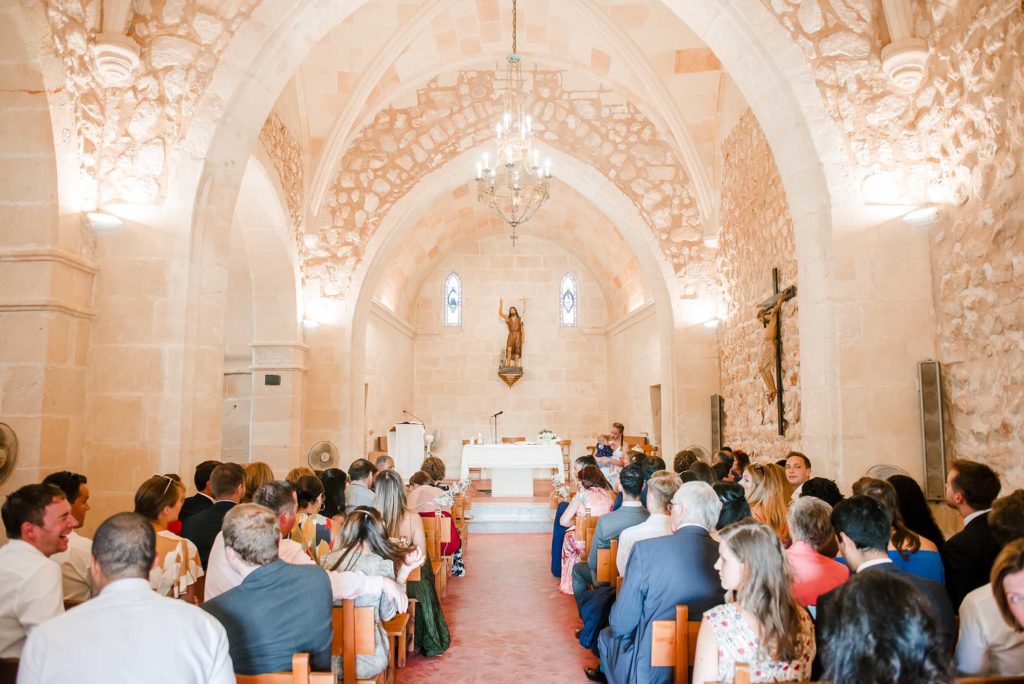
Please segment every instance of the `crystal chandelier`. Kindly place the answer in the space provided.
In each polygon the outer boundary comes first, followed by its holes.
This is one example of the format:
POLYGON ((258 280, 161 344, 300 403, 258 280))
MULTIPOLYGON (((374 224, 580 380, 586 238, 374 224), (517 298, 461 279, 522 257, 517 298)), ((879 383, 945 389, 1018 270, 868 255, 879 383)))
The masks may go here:
POLYGON ((513 0, 512 51, 507 57, 504 81, 496 88, 501 92, 502 116, 495 128, 495 141, 496 153, 492 161, 490 154, 486 152, 477 164, 476 177, 479 201, 496 210, 503 220, 511 226, 513 246, 517 237, 516 228, 533 216, 549 196, 550 160, 546 158, 542 164, 539 153, 532 145, 532 118, 525 114, 525 99, 521 57, 517 52, 517 19, 516 0, 513 0))

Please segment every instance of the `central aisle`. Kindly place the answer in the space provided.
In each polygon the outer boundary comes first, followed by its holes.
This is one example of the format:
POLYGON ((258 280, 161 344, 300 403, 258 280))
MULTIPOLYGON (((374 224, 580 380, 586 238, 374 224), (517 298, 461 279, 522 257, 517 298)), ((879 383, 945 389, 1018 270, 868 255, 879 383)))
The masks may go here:
POLYGON ((449 578, 448 594, 441 603, 452 633, 452 645, 444 655, 433 658, 411 655, 406 669, 398 670, 397 682, 587 682, 581 668, 595 664, 597 658, 576 642, 572 634, 579 624, 573 598, 558 593, 558 580, 550 574, 550 534, 474 534, 470 538, 466 560, 467 574, 461 578, 449 578))

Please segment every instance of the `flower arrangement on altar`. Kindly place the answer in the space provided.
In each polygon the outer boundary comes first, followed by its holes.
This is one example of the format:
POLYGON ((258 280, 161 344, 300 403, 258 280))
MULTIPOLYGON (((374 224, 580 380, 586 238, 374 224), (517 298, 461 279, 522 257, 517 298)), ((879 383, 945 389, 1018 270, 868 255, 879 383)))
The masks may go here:
POLYGON ((549 443, 557 441, 559 437, 551 430, 546 428, 541 430, 538 434, 539 441, 549 443))

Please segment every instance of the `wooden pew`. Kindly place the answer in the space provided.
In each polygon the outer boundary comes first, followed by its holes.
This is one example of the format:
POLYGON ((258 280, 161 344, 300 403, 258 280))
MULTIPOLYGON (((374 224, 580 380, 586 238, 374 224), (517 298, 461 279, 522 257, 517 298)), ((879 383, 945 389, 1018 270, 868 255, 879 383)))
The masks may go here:
POLYGON ((356 607, 353 599, 344 599, 341 606, 332 607, 332 623, 333 633, 331 654, 342 658, 343 670, 342 684, 386 684, 393 681, 395 661, 391 660, 387 668, 375 680, 356 680, 356 655, 372 655, 375 651, 376 625, 375 613, 372 607, 356 607))
POLYGON ((297 653, 292 656, 292 672, 271 673, 258 675, 236 675, 236 684, 332 684, 336 681, 332 673, 310 672, 309 653, 297 653))
POLYGON ((613 538, 608 549, 597 549, 597 574, 595 581, 599 583, 606 583, 617 588, 619 576, 616 561, 616 557, 618 549, 618 540, 613 538))
MULTIPOLYGON (((651 663, 653 667, 674 667, 674 684, 686 684, 688 680, 688 670, 692 665, 692 659, 695 654, 698 635, 701 621, 689 621, 688 605, 677 605, 675 620, 655 620, 652 624, 651 663)), ((736 678, 736 684, 740 684, 740 679, 736 678)))

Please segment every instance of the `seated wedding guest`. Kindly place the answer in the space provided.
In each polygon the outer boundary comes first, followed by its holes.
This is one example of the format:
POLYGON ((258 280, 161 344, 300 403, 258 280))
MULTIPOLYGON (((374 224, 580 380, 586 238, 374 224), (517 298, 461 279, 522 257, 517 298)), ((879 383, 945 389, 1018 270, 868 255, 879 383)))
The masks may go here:
POLYGON ((338 534, 345 519, 345 491, 347 484, 347 476, 345 472, 337 468, 326 469, 320 477, 324 490, 324 506, 321 514, 331 522, 330 528, 332 535, 331 548, 336 548, 338 534))
POLYGON ((215 500, 212 506, 184 520, 181 535, 193 543, 197 549, 204 571, 207 566, 209 553, 215 538, 220 531, 223 518, 230 509, 239 503, 245 491, 245 472, 238 463, 225 463, 216 467, 211 474, 210 479, 211 491, 215 500))
MULTIPOLYGON (((999 567, 999 558, 1003 558, 1002 552, 993 567, 992 581, 968 593, 960 607, 959 635, 956 653, 956 666, 960 676, 1024 675, 1024 633, 1014 624, 1008 625, 1000 615, 1002 604, 1015 602, 1009 596, 1015 585, 1021 589, 1019 577, 1013 576, 1000 578, 1000 572, 1005 574, 1013 571, 999 567)), ((994 502, 988 518, 990 528, 998 544, 1004 548, 1019 540, 1024 540, 1024 490, 1018 490, 994 502)))
POLYGON ((743 473, 750 462, 750 458, 744 451, 734 451, 733 456, 734 460, 731 468, 729 472, 729 479, 737 483, 739 482, 742 477, 743 473))
MULTIPOLYGON (((669 514, 670 502, 682 483, 680 477, 673 472, 662 470, 651 476, 648 486, 647 508, 649 515, 643 522, 623 529, 618 538, 618 548, 616 558, 616 563, 619 574, 624 576, 631 552, 636 543, 643 540, 666 536, 672 533, 671 518, 669 514)), ((605 516, 598 523, 599 528, 609 516, 605 516)))
POLYGON ((346 490, 346 513, 350 512, 359 506, 373 506, 375 494, 373 488, 375 476, 377 469, 372 463, 365 459, 355 459, 348 469, 349 483, 346 490))
POLYGON ((819 549, 827 545, 835 536, 830 517, 832 509, 828 504, 814 497, 802 497, 791 503, 788 515, 788 524, 794 543, 785 551, 791 570, 793 595, 801 606, 815 606, 819 596, 832 590, 848 580, 850 572, 847 566, 821 553, 819 549))
POLYGON ((715 455, 712 461, 711 467, 714 474, 716 483, 726 480, 733 468, 735 457, 731 451, 721 450, 715 455))
POLYGON ((629 448, 624 441, 624 424, 616 422, 612 424, 609 437, 606 441, 603 436, 598 439, 598 444, 594 454, 598 466, 607 481, 616 483, 619 470, 627 464, 626 457, 629 448))
POLYGON ((61 566, 51 560, 53 555, 68 550, 68 536, 78 523, 71 514, 71 507, 61 489, 53 485, 38 484, 24 486, 8 495, 2 507, 2 517, 8 541, 0 550, 0 658, 18 658, 29 634, 44 622, 64 612, 62 586, 61 566))
POLYGON ((378 471, 389 470, 393 470, 395 466, 394 459, 385 454, 377 456, 374 462, 374 465, 378 471))
POLYGON ((754 681, 805 680, 809 678, 815 653, 814 625, 809 615, 791 593, 791 577, 784 549, 776 532, 767 525, 751 521, 737 524, 723 530, 717 564, 722 587, 733 600, 704 612, 694 659, 693 684, 732 680, 737 662, 748 663, 754 681))
POLYGON ((947 648, 940 637, 938 624, 928 604, 920 593, 915 591, 904 578, 888 573, 867 572, 856 576, 833 592, 832 609, 841 619, 818 620, 819 642, 827 646, 821 655, 826 677, 832 684, 861 684, 867 682, 886 682, 916 684, 952 684, 954 678, 947 648))
MULTIPOLYGON (((323 559, 323 566, 330 571, 358 571, 370 576, 380 576, 396 579, 399 584, 404 586, 411 571, 425 560, 424 554, 413 546, 411 550, 390 540, 379 512, 375 508, 359 507, 346 520, 339 535, 339 547, 323 559)), ((373 679, 388 667, 390 642, 382 623, 393 618, 398 612, 397 607, 384 593, 378 596, 364 595, 355 600, 356 607, 373 607, 375 617, 375 646, 373 654, 356 655, 356 678, 362 680, 373 679)), ((343 673, 341 659, 337 657, 333 670, 339 675, 343 673)))
POLYGON ((444 489, 440 484, 445 480, 446 472, 446 467, 443 460, 435 456, 427 456, 423 461, 420 469, 430 476, 435 486, 444 489))
POLYGON ((801 497, 811 496, 820 499, 832 507, 844 499, 835 481, 820 477, 814 477, 805 482, 801 489, 801 497))
MULTIPOLYGON (((553 518, 553 525, 551 549, 551 571, 554 577, 560 578, 562 571, 562 547, 566 530, 561 524, 561 517, 569 504, 569 500, 560 500, 557 505, 553 518)), ((588 465, 597 466, 596 459, 588 454, 575 459, 570 474, 572 480, 578 483, 578 473, 588 465)))
MULTIPOLYGON (((841 501, 833 508, 831 519, 844 560, 853 573, 888 573, 896 575, 906 580, 915 587, 936 619, 938 629, 947 657, 952 650, 956 635, 953 610, 944 588, 936 582, 905 572, 896 566, 889 557, 887 552, 892 528, 892 516, 887 507, 879 501, 871 497, 859 495, 841 501)), ((819 597, 816 612, 818 621, 831 619, 846 620, 852 617, 832 607, 831 601, 841 587, 819 597)), ((824 647, 819 639, 819 649, 824 647)))
POLYGON ((296 522, 291 532, 292 539, 301 544, 314 563, 319 563, 321 552, 325 555, 329 552, 332 538, 329 520, 320 513, 324 503, 324 487, 319 477, 301 476, 296 484, 297 510, 296 522))
POLYGON ((215 460, 208 460, 197 465, 194 474, 194 484, 198 493, 184 500, 178 519, 182 521, 194 514, 202 511, 212 506, 214 501, 210 485, 210 477, 214 469, 222 463, 215 460))
POLYGON ((790 541, 786 518, 789 504, 791 500, 791 486, 786 478, 784 468, 772 463, 758 463, 749 465, 745 470, 740 482, 746 493, 746 497, 754 519, 767 525, 776 531, 785 546, 790 541))
POLYGON ((992 589, 995 600, 1005 624, 1018 633, 1024 632, 1024 539, 1019 539, 1006 545, 1000 553, 993 567, 992 578, 992 589))
MULTIPOLYGON (((297 503, 294 485, 285 481, 273 481, 258 489, 252 503, 265 507, 275 513, 282 536, 279 542, 278 555, 283 561, 297 565, 309 565, 314 563, 301 545, 290 538, 289 534, 295 524, 297 508, 297 503)), ((334 599, 338 600, 357 597, 364 594, 378 594, 384 592, 401 606, 401 612, 405 611, 407 604, 405 591, 394 582, 382 577, 368 577, 360 573, 346 572, 328 572, 334 599)), ((211 550, 209 570, 205 586, 205 598, 208 600, 240 584, 243 578, 227 563, 223 533, 217 537, 211 550)))
POLYGON ((705 463, 698 461, 691 466, 690 471, 694 473, 697 477, 697 481, 701 481, 713 486, 715 484, 721 482, 723 478, 718 477, 715 471, 712 467, 705 463))
MULTIPOLYGON (((665 469, 665 463, 663 459, 654 455, 649 456, 640 452, 630 452, 638 454, 630 463, 640 468, 643 474, 643 487, 641 491, 640 501, 642 506, 646 509, 647 505, 647 484, 653 474, 654 473, 665 469)), ((612 511, 616 511, 622 506, 623 498, 621 487, 619 486, 613 506, 612 511)))
POLYGON ((699 457, 696 452, 688 449, 684 449, 676 453, 673 460, 673 471, 679 474, 690 469, 693 464, 699 460, 699 457))
MULTIPOLYGON (((79 603, 89 599, 93 595, 90 570, 92 558, 91 551, 91 540, 72 530, 68 535, 68 549, 53 555, 49 558, 61 566, 63 579, 63 593, 65 602, 79 603)), ((61 471, 47 476, 42 483, 59 487, 63 492, 71 507, 71 516, 77 521, 76 530, 84 525, 87 513, 90 509, 89 500, 89 492, 86 476, 68 471, 61 471)))
POLYGON ((155 549, 156 561, 149 574, 151 587, 159 594, 173 598, 183 598, 192 604, 196 601, 196 583, 204 572, 196 546, 190 541, 169 531, 167 527, 168 523, 179 518, 179 513, 184 501, 185 487, 167 475, 154 475, 141 484, 134 497, 134 512, 141 515, 150 521, 156 534, 155 549))
POLYGON ((562 570, 559 588, 562 593, 573 595, 573 568, 580 561, 583 550, 583 542, 576 539, 575 528, 577 516, 585 516, 588 512, 591 517, 600 517, 610 512, 614 501, 614 496, 611 487, 600 469, 588 465, 579 474, 580 485, 579 489, 560 518, 560 524, 566 529, 562 549, 562 570))
POLYGON ((673 669, 651 666, 652 624, 654 620, 674 620, 676 604, 687 604, 691 621, 699 619, 706 611, 722 601, 721 585, 715 569, 719 547, 709 533, 718 517, 721 505, 712 488, 704 482, 683 483, 672 497, 670 512, 674 531, 671 535, 639 541, 632 549, 621 589, 612 609, 608 626, 600 634, 598 642, 600 662, 597 667, 584 669, 589 680, 623 683, 667 684, 673 680, 673 669))
MULTIPOLYGON (((422 517, 442 517, 446 520, 438 524, 448 525, 450 541, 441 543, 441 554, 447 556, 452 556, 451 576, 465 576, 465 568, 463 560, 461 538, 451 511, 452 497, 448 492, 437 487, 432 475, 424 471, 418 471, 410 477, 410 490, 407 496, 407 506, 422 517)), ((437 472, 436 464, 432 469, 437 472)), ((429 458, 423 462, 426 466, 429 458)))
POLYGON ((227 632, 231 658, 235 673, 245 675, 290 671, 293 653, 309 652, 311 670, 330 671, 332 636, 331 616, 332 588, 327 574, 318 565, 293 565, 279 558, 280 529, 276 515, 267 508, 256 504, 242 504, 229 510, 224 518, 222 532, 227 563, 242 579, 238 585, 202 604, 201 608, 218 620, 227 632))
POLYGON ((937 524, 920 486, 912 477, 898 474, 890 476, 887 480, 894 488, 898 499, 900 514, 907 528, 932 542, 941 553, 946 539, 937 524))
POLYGON ((888 554, 891 560, 904 571, 944 584, 944 571, 941 557, 935 545, 908 529, 903 522, 895 489, 886 481, 864 476, 855 482, 852 489, 855 495, 863 494, 879 500, 887 507, 892 515, 893 527, 888 554))
POLYGON ((793 488, 792 499, 800 498, 802 485, 812 477, 811 463, 809 458, 801 452, 791 451, 786 457, 784 465, 786 478, 793 488))
MULTIPOLYGON (((380 512, 389 540, 405 548, 414 546, 426 555, 425 533, 421 517, 408 508, 405 488, 400 475, 394 470, 382 471, 375 480, 375 490, 374 508, 380 512)), ((417 599, 418 604, 415 616, 415 646, 424 656, 436 656, 446 651, 450 645, 450 634, 435 587, 431 562, 423 562, 420 580, 407 582, 408 597, 417 599)))
POLYGON ((275 479, 272 470, 268 464, 260 461, 248 463, 244 467, 245 476, 244 478, 245 492, 241 501, 243 503, 251 503, 253 496, 258 489, 265 484, 275 479))
POLYGON ((304 476, 311 476, 316 477, 317 475, 316 471, 309 467, 305 466, 301 466, 290 469, 287 474, 285 480, 296 486, 299 479, 304 476))
POLYGON ((599 516, 587 559, 576 563, 571 568, 571 588, 579 610, 584 595, 590 585, 597 586, 597 549, 608 549, 612 540, 617 539, 623 530, 641 523, 648 518, 648 511, 644 509, 640 501, 640 496, 644 483, 643 472, 640 466, 632 464, 623 468, 619 474, 619 484, 623 497, 622 507, 599 516))
POLYGON ((739 484, 723 482, 712 486, 722 505, 719 517, 712 532, 712 536, 715 536, 715 532, 751 516, 751 512, 743 489, 739 484))
POLYGON ((947 540, 943 548, 942 555, 945 571, 947 589, 954 608, 958 608, 967 593, 988 582, 991 568, 999 548, 989 528, 987 517, 993 502, 999 493, 1001 485, 998 475, 986 465, 966 460, 954 460, 947 475, 946 494, 946 504, 957 511, 964 519, 964 529, 947 540))
POLYGON ((125 512, 116 514, 102 523, 96 531, 92 547, 93 558, 90 570, 98 594, 95 598, 39 626, 30 635, 21 659, 18 681, 46 684, 73 682, 172 682, 184 684, 231 684, 235 681, 226 633, 221 624, 195 606, 167 598, 153 591, 147 579, 156 554, 156 538, 151 523, 140 515, 125 512))

